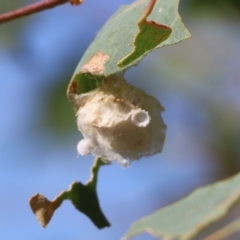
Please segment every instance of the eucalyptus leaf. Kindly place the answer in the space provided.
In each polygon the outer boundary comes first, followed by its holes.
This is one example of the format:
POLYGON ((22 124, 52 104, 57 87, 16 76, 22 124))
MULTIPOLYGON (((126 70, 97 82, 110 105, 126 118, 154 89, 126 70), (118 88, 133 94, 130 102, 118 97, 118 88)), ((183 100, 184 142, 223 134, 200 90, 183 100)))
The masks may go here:
POLYGON ((87 81, 100 82, 103 78, 110 75, 122 73, 126 69, 139 63, 147 53, 155 49, 168 45, 172 45, 190 37, 190 33, 184 26, 178 13, 179 0, 160 0, 156 1, 142 0, 137 0, 131 4, 121 7, 106 23, 97 35, 95 39, 86 51, 79 63, 72 77, 68 90, 68 96, 71 101, 73 94, 80 94, 94 89, 95 84, 91 84, 87 86, 87 81), (148 11, 151 4, 152 6, 151 11, 148 11), (91 74, 86 76, 86 72, 91 74))
POLYGON ((188 240, 192 239, 200 233, 204 229, 212 223, 221 219, 226 216, 232 206, 233 207, 240 199, 240 174, 238 174, 233 177, 227 179, 198 189, 188 196, 181 200, 173 204, 159 210, 154 213, 139 220, 132 224, 129 230, 123 238, 123 240, 127 240, 134 236, 143 232, 148 232, 164 240, 188 240))
MULTIPOLYGON (((116 64, 134 50, 134 40, 139 30, 138 27, 138 23, 145 11, 150 1, 148 0, 137 0, 131 4, 121 7, 106 23, 97 35, 95 39, 89 47, 83 56, 76 69, 75 74, 81 71, 82 68, 96 53, 101 52, 109 56, 109 60, 105 64, 105 68, 103 74, 106 76, 120 72, 136 64, 137 62, 128 65, 123 68, 119 68, 116 64)), ((148 17, 148 20, 154 21, 159 24, 164 25, 172 29, 172 33, 167 40, 154 47, 159 48, 168 45, 172 45, 190 37, 190 33, 184 26, 178 13, 179 0, 157 0, 151 13, 148 17)), ((151 41, 152 36, 150 34, 148 41, 151 41)), ((143 56, 137 61, 139 62, 144 56, 143 56)))

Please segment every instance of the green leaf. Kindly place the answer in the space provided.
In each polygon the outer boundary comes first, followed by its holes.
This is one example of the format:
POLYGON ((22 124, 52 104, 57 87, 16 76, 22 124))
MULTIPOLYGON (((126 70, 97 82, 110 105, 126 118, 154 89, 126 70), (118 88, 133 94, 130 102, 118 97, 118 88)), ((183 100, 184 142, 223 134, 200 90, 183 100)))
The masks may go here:
POLYGON ((110 226, 110 224, 102 212, 100 207, 96 190, 97 182, 97 178, 98 172, 100 167, 106 164, 99 158, 97 158, 92 168, 92 174, 91 178, 87 184, 83 185, 82 183, 78 182, 73 183, 68 191, 64 191, 52 201, 50 201, 43 195, 37 194, 31 198, 29 202, 31 208, 33 212, 36 216, 38 220, 43 227, 46 227, 50 221, 56 209, 61 205, 64 200, 70 200, 76 208, 90 218, 92 221, 99 229, 110 226))
POLYGON ((201 188, 195 191, 185 198, 175 203, 157 211, 156 212, 137 221, 133 224, 123 239, 125 240, 143 232, 148 232, 164 240, 174 240, 178 239, 183 240, 187 240, 192 239, 204 229, 212 223, 223 218, 229 211, 240 199, 240 174, 238 174, 233 177, 201 188))
POLYGON ((156 1, 142 0, 137 0, 131 4, 121 7, 106 23, 87 50, 79 63, 74 73, 68 89, 68 96, 71 102, 74 102, 73 95, 84 93, 93 89, 106 77, 113 74, 118 74, 141 61, 146 54, 154 49, 162 47, 166 45, 172 45, 190 37, 190 34, 184 26, 178 13, 179 0, 160 0, 156 1))

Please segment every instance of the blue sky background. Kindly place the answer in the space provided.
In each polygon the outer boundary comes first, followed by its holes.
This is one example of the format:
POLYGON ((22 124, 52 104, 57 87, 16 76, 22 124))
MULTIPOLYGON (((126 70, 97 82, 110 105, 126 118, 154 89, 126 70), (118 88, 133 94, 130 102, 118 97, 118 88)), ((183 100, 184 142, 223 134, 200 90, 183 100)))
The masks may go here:
MULTIPOLYGON (((133 163, 130 168, 125 169, 116 164, 101 168, 99 177, 98 190, 101 207, 112 226, 99 231, 85 216, 74 209, 70 202, 64 202, 54 215, 46 230, 40 227, 28 204, 28 199, 37 192, 44 194, 47 198, 52 199, 62 191, 67 189, 72 182, 77 181, 86 182, 89 178, 93 157, 77 157, 76 146, 81 137, 75 125, 74 113, 66 97, 65 92, 72 73, 85 50, 108 17, 121 5, 132 2, 126 0, 110 2, 86 0, 83 5, 76 8, 66 5, 0 26, 0 193, 0 239, 11 240, 19 239, 70 240, 118 240, 123 236, 132 222, 156 210, 173 202, 191 192, 195 188, 231 175, 239 170, 240 118, 240 43, 239 20, 235 11, 229 15, 213 9, 194 14, 187 10, 189 0, 182 1, 181 10, 184 22, 192 34, 192 38, 179 44, 158 50, 148 55, 138 66, 131 69, 125 75, 127 80, 157 98, 166 109, 162 116, 168 127, 163 153, 133 163)), ((32 2, 22 1, 11 5, 3 2, 3 11, 32 2)), ((146 240, 155 239, 144 233, 133 240, 146 240)))

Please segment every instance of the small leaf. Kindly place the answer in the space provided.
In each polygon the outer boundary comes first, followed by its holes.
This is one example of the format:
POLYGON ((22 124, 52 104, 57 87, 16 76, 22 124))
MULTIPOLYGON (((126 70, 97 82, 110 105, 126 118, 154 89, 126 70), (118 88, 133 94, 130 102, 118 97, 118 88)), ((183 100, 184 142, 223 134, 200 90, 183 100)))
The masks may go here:
POLYGON ((50 201, 43 195, 37 194, 31 198, 29 202, 31 208, 33 212, 36 216, 38 220, 43 227, 46 227, 52 217, 55 210, 61 205, 64 200, 70 200, 76 208, 90 218, 92 221, 99 229, 110 226, 110 224, 102 212, 100 207, 98 198, 96 190, 98 172, 100 167, 106 164, 99 158, 97 158, 92 168, 92 174, 91 178, 87 184, 83 185, 82 183, 78 182, 73 183, 68 191, 64 191, 52 201, 50 201))
POLYGON ((81 212, 88 216, 92 221, 99 229, 110 226, 110 224, 102 212, 99 203, 98 197, 96 191, 93 189, 91 189, 90 185, 84 185, 79 182, 76 182, 71 185, 71 189, 69 190, 68 199, 72 201, 73 205, 81 212))
POLYGON ((223 218, 229 211, 240 199, 240 174, 238 174, 233 177, 201 188, 195 191, 185 198, 175 203, 157 211, 156 212, 137 221, 133 224, 123 239, 125 240, 143 232, 148 232, 164 240, 171 240, 175 239, 186 240, 192 239, 204 229, 212 223, 223 218))
POLYGON ((100 167, 107 164, 102 161, 101 158, 97 158, 94 165, 93 166, 91 172, 91 177, 87 184, 85 185, 81 184, 80 182, 76 182, 71 185, 68 196, 68 199, 72 201, 73 205, 80 211, 89 217, 93 222, 99 229, 110 226, 110 224, 102 212, 100 207, 98 198, 96 190, 98 172, 100 167))

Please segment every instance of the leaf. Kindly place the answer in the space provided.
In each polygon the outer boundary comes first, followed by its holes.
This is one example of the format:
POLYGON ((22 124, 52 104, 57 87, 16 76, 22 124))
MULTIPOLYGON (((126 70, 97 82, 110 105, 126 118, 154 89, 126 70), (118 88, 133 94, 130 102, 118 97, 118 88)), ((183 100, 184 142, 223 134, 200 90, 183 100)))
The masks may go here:
POLYGON ((37 194, 31 198, 29 202, 31 208, 33 212, 36 216, 38 220, 43 227, 46 227, 50 221, 56 209, 61 206, 62 202, 67 199, 72 201, 73 205, 81 212, 88 216, 92 221, 99 229, 110 226, 110 224, 102 212, 100 207, 96 190, 98 172, 100 167, 106 164, 99 158, 97 158, 92 168, 92 175, 90 181, 85 185, 79 182, 72 183, 68 191, 64 191, 52 201, 50 201, 43 195, 37 194))
POLYGON ((118 74, 124 71, 128 68, 139 63, 147 53, 155 49, 168 45, 172 45, 190 37, 190 34, 184 26, 178 13, 178 8, 179 0, 160 0, 156 1, 142 0, 137 0, 131 4, 121 7, 106 23, 87 50, 79 63, 74 73, 68 89, 68 96, 71 102, 74 103, 74 95, 84 93, 93 89, 106 77, 113 74, 118 74), (146 19, 148 16, 148 22, 146 19))
POLYGON ((183 240, 187 240, 192 239, 205 228, 212 223, 224 217, 229 211, 240 199, 240 174, 238 174, 233 177, 227 179, 201 188, 195 191, 185 198, 175 203, 157 211, 156 212, 137 221, 130 227, 130 229, 123 238, 125 240, 143 232, 148 232, 157 237, 161 237, 162 240, 174 240, 178 239, 183 240))

